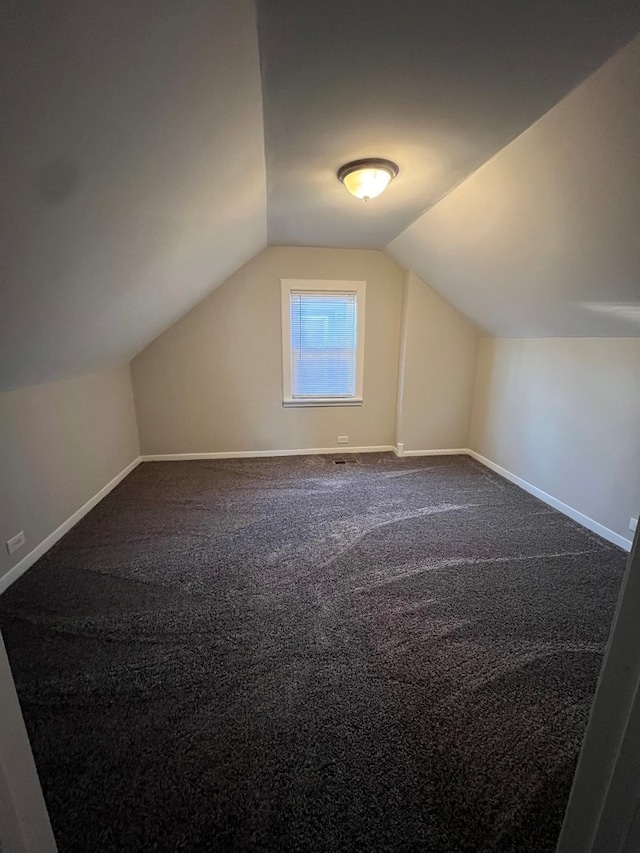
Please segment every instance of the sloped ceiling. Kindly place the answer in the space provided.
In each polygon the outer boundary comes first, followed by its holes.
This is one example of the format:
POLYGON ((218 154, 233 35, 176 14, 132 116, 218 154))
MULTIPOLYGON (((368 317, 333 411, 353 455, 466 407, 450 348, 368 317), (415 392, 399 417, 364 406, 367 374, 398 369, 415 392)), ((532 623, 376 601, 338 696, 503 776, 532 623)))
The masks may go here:
POLYGON ((254 7, 249 0, 47 0, 17 0, 3 4, 0 45, 3 80, 0 108, 3 117, 1 171, 0 390, 125 362, 266 244, 266 202, 261 87, 254 7))
MULTIPOLYGON (((640 7, 635 0, 498 1, 491 3, 409 0, 259 0, 257 12, 251 0, 11 0, 3 5, 0 22, 2 142, 0 212, 0 391, 126 362, 264 246, 269 243, 382 247, 579 83, 640 28, 640 7), (366 205, 350 197, 335 178, 335 168, 347 159, 370 155, 396 158, 402 171, 384 196, 366 205)), ((464 265, 449 266, 450 256, 435 250, 432 227, 424 217, 393 244, 391 251, 487 328, 510 328, 509 310, 487 315, 481 299, 471 298, 460 283, 463 279, 489 290, 495 274, 489 266, 478 279, 472 241, 464 265)), ((612 166, 614 182, 630 177, 612 166)), ((539 279, 523 284, 530 297, 539 279)), ((631 276, 632 257, 619 270, 631 276)), ((432 211, 446 210, 453 193, 432 211)), ((457 212, 443 228, 455 229, 457 212)), ((629 156, 626 141, 616 154, 629 156)), ((523 313, 516 298, 514 316, 523 313)))
POLYGON ((258 0, 268 179, 269 239, 271 244, 382 248, 422 213, 530 125, 613 54, 640 29, 640 4, 635 0, 441 0, 303 0, 258 0), (346 193, 334 176, 341 163, 367 156, 387 157, 398 163, 401 171, 384 195, 366 205, 346 193))
POLYGON ((640 35, 571 94, 388 245, 387 250, 398 262, 414 270, 463 312, 493 335, 514 337, 575 336, 640 336, 640 35))

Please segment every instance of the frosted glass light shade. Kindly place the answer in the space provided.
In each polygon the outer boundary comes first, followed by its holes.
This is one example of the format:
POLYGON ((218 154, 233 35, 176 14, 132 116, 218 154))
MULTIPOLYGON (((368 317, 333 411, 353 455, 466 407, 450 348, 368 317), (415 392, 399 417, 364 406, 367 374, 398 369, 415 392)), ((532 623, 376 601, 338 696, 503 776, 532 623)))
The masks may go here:
POLYGON ((344 184, 351 194, 363 200, 367 201, 378 196, 385 190, 389 183, 398 173, 398 166, 390 161, 381 159, 366 159, 345 164, 338 170, 338 178, 344 184))

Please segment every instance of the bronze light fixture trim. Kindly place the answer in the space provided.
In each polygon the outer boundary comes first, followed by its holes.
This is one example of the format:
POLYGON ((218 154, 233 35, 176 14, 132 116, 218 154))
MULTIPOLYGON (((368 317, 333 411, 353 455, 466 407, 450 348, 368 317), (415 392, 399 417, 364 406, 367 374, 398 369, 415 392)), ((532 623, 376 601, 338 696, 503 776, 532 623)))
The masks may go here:
POLYGON ((365 201, 375 198, 385 190, 391 180, 397 176, 399 172, 398 166, 390 160, 379 158, 365 158, 344 164, 338 169, 337 176, 351 194, 365 201))

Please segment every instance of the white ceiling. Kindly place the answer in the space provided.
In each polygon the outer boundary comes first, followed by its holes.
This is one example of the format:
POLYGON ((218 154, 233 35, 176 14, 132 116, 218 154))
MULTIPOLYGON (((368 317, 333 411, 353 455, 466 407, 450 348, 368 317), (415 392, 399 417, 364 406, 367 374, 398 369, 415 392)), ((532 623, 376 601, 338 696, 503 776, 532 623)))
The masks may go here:
POLYGON ((640 35, 564 100, 395 239, 386 249, 393 258, 413 270, 488 333, 508 337, 581 336, 640 336, 640 39, 640 35))
POLYGON ((434 2, 415 0, 257 0, 262 71, 268 183, 269 242, 273 244, 382 248, 422 213, 529 126, 640 30, 640 3, 634 0, 441 0, 434 2), (398 163, 401 172, 382 197, 365 204, 347 194, 334 175, 343 162, 367 156, 386 157, 398 163))
POLYGON ((21 0, 3 7, 0 46, 4 82, 0 102, 3 125, 0 164, 1 178, 0 390, 125 362, 266 244, 266 201, 261 89, 254 7, 249 0, 55 0, 21 0))
MULTIPOLYGON (((495 192, 491 180, 471 212, 452 189, 544 113, 640 29, 638 0, 495 0, 490 4, 471 0, 368 0, 258 0, 258 19, 252 0, 22 0, 3 5, 0 33, 2 144, 0 151, 0 391, 126 362, 269 242, 353 247, 384 246, 443 196, 450 195, 394 243, 391 251, 487 328, 516 331, 528 301, 545 300, 554 281, 588 276, 597 259, 625 256, 605 284, 566 291, 574 306, 553 323, 550 313, 539 313, 536 328, 568 335, 578 302, 605 303, 604 293, 626 299, 640 275, 633 250, 639 223, 633 201, 625 201, 628 224, 613 228, 610 218, 595 239, 612 241, 600 254, 595 243, 588 261, 561 266, 542 288, 540 276, 524 275, 509 310, 496 297, 502 281, 520 277, 515 248, 511 265, 497 271, 482 253, 481 233, 473 232, 495 192), (383 196, 367 204, 350 197, 334 176, 342 161, 369 155, 396 159, 402 171, 383 196), (459 256, 438 244, 456 230, 462 249, 459 256), (626 275, 632 286, 614 285, 626 275)), ((621 192, 640 194, 627 183, 637 175, 613 158, 631 158, 629 123, 607 160, 621 192)), ((524 174, 512 201, 526 228, 529 179, 524 174)), ((606 307, 584 308, 599 330, 610 328, 606 307)), ((502 235, 498 209, 491 225, 496 244, 502 235)), ((580 234, 580 212, 562 208, 580 234)), ((584 200, 578 191, 565 197, 578 207, 584 200)), ((603 184, 592 191, 609 204, 603 184)), ((603 154, 596 143, 584 156, 603 154)), ((580 122, 569 125, 571 133, 582 133, 580 122)))

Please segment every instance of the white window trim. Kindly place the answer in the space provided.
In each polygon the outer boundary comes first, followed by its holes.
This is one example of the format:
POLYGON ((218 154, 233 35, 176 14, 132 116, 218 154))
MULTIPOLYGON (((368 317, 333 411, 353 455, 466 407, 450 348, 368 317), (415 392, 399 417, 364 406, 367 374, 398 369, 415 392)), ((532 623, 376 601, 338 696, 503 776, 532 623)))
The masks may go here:
POLYGON ((363 402, 364 356, 365 329, 366 281, 335 280, 281 279, 282 340, 283 396, 283 407, 292 407, 362 406, 363 402), (290 293, 299 291, 347 293, 356 295, 357 338, 356 351, 356 389, 354 397, 339 397, 304 399, 292 397, 290 301, 290 293))

